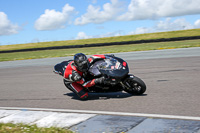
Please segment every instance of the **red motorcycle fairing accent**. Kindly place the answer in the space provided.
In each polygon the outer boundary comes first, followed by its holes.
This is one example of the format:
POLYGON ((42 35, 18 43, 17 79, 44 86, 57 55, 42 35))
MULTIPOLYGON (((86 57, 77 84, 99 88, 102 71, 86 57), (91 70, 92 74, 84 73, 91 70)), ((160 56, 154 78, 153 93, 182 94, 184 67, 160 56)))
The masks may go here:
POLYGON ((90 63, 94 60, 91 58, 92 57, 88 58, 89 63, 90 63))
POLYGON ((127 63, 125 62, 123 62, 123 66, 126 67, 127 63))
POLYGON ((92 57, 96 58, 94 57, 96 57, 104 59, 106 58, 105 55, 93 55, 92 57))
POLYGON ((95 61, 95 60, 104 59, 106 58, 105 55, 93 55, 92 57, 88 58, 89 63, 91 63, 95 61))

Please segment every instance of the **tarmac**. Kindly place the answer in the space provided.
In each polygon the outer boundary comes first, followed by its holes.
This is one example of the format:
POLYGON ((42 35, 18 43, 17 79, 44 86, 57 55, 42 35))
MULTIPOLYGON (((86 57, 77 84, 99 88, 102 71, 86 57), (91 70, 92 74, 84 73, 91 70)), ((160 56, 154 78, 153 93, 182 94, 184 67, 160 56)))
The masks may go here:
MULTIPOLYGON (((197 115, 195 115, 199 117, 169 115, 151 114, 132 113, 120 112, 111 112, 84 110, 78 110, 56 109, 39 108, 11 107, 0 107, 0 123, 14 123, 35 124, 39 127, 59 127, 64 128, 80 133, 120 133, 124 132, 129 133, 200 133, 200 118, 197 111, 197 115)), ((175 57, 195 57, 200 55, 200 48, 190 48, 186 49, 163 50, 155 51, 129 52, 129 54, 123 53, 114 54, 123 58, 126 60, 133 60, 133 56, 135 60, 148 59, 170 58, 175 57)), ((70 59, 73 57, 64 57, 62 58, 58 58, 40 59, 19 61, 15 61, 15 64, 11 61, 5 62, 0 62, 0 69, 9 68, 16 68, 24 67, 52 65, 59 61, 70 59)), ((184 109, 187 110, 187 108, 184 109)))

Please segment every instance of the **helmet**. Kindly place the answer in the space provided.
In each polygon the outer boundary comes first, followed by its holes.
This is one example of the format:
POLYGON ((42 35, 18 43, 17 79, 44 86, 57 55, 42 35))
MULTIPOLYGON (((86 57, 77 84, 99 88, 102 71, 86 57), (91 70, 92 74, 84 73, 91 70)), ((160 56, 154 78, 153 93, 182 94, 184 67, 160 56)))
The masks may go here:
POLYGON ((78 53, 74 55, 74 63, 78 70, 82 72, 86 72, 87 71, 89 67, 89 63, 87 58, 86 55, 85 55, 82 53, 78 53))

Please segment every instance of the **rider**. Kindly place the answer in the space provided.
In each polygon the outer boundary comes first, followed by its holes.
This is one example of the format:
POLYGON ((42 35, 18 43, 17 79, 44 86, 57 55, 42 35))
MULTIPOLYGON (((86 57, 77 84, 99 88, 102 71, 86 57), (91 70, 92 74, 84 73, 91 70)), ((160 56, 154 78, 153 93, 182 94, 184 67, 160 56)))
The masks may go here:
POLYGON ((91 57, 87 59, 86 55, 85 55, 82 53, 78 53, 74 55, 74 60, 69 63, 66 67, 64 74, 64 80, 66 87, 73 91, 75 93, 82 99, 86 99, 88 96, 88 92, 87 92, 83 89, 86 88, 94 86, 96 84, 100 84, 104 83, 105 78, 103 77, 97 78, 89 81, 85 81, 84 76, 82 75, 86 74, 89 68, 90 64, 97 60, 101 59, 105 59, 107 57, 103 55, 94 55, 91 57))

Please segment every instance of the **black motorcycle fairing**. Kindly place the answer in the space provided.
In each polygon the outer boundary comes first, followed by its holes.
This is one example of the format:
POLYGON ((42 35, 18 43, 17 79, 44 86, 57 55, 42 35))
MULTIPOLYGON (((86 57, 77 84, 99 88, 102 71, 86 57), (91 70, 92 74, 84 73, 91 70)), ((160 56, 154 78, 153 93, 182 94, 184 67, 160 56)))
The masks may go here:
POLYGON ((91 92, 103 93, 114 92, 118 92, 122 91, 122 88, 120 84, 113 86, 94 86, 86 89, 90 90, 88 91, 91 92))
POLYGON ((64 73, 67 65, 72 61, 74 60, 67 60, 69 61, 64 61, 55 65, 54 68, 55 71, 53 72, 60 74, 62 76, 64 76, 64 73))

